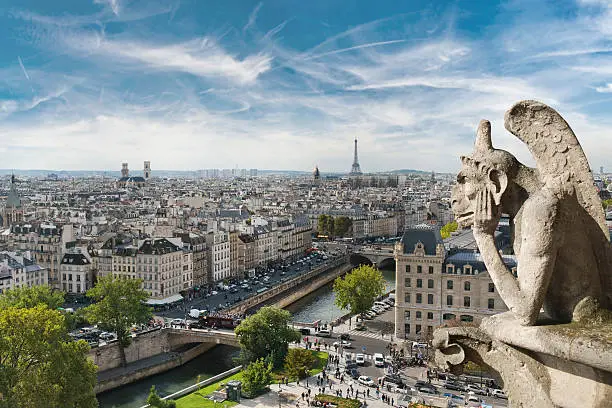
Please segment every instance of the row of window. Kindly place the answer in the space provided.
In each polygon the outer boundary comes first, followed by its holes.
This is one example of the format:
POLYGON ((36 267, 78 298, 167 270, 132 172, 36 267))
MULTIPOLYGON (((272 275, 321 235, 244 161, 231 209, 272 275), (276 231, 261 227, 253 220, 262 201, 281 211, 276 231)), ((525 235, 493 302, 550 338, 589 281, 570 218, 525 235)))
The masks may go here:
MULTIPOLYGON (((427 279, 427 288, 432 289, 436 286, 433 279, 427 279)), ((454 284, 453 280, 447 280, 447 290, 454 290, 454 284)), ((470 281, 464 281, 464 291, 471 291, 471 285, 470 281)), ((405 287, 412 287, 412 282, 410 277, 405 277, 405 287)), ((416 279, 416 288, 423 288, 423 279, 416 279)), ((494 293, 495 288, 493 283, 488 283, 488 292, 494 293)))
MULTIPOLYGON (((405 268, 405 272, 407 273, 411 273, 411 265, 407 264, 405 268)), ((429 274, 433 274, 434 272, 434 266, 428 266, 428 272, 429 274)), ((420 274, 423 270, 422 269, 422 265, 417 265, 417 268, 416 273, 420 274)))
MULTIPOLYGON (((471 307, 471 296, 463 296, 463 307, 471 307)), ((415 297, 415 304, 423 304, 423 296, 421 293, 417 293, 415 297)), ((446 300, 446 306, 453 306, 454 300, 453 295, 447 295, 446 300)), ((434 305, 434 294, 427 294, 427 304, 434 305)), ((488 309, 495 309, 495 300, 489 297, 488 302, 488 309)), ((407 293, 405 296, 405 303, 411 303, 412 299, 411 294, 407 293)))

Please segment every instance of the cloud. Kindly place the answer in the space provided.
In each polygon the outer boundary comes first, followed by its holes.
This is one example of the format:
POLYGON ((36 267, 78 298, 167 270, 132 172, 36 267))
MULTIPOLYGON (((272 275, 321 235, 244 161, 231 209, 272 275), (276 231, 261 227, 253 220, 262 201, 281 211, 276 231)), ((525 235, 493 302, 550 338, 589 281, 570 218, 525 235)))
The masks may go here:
POLYGON ((119 0, 94 0, 94 4, 102 4, 107 6, 112 10, 113 14, 114 14, 118 16, 119 15, 120 7, 119 0))
POLYGON ((253 10, 249 16, 247 24, 243 27, 242 31, 245 32, 255 27, 255 25, 259 11, 263 5, 263 2, 259 2, 255 8, 253 10))

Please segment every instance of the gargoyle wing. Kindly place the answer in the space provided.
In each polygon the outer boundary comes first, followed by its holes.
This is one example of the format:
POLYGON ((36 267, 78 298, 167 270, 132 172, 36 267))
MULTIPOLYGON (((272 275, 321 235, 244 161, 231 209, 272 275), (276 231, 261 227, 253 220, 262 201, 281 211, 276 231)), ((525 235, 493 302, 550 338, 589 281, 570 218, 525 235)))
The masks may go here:
POLYGON ((573 131, 560 114, 550 107, 540 102, 528 100, 515 103, 505 114, 505 128, 526 144, 536 160, 536 166, 544 184, 557 194, 565 195, 575 193, 580 203, 599 225, 606 237, 610 237, 605 221, 605 217, 599 196, 593 182, 593 177, 585 154, 573 131))

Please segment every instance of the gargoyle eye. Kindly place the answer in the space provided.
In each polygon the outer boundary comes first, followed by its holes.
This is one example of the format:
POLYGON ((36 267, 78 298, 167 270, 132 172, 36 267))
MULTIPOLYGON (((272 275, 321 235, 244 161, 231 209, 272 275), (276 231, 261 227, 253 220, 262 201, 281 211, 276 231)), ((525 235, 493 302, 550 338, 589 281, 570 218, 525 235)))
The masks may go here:
POLYGON ((457 183, 462 184, 464 184, 465 180, 465 176, 463 174, 459 173, 457 176, 457 180, 456 178, 457 183))

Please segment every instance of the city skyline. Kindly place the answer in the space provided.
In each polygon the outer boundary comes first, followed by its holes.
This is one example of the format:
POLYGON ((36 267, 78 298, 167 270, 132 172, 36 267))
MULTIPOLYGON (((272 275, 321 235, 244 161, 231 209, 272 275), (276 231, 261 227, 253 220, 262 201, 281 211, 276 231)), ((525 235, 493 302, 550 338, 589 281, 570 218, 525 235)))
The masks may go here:
POLYGON ((553 106, 571 123, 594 169, 608 166, 612 148, 601 140, 612 128, 609 117, 612 65, 610 35, 612 7, 604 0, 472 2, 468 4, 388 1, 383 6, 372 2, 332 3, 317 1, 308 4, 248 1, 232 4, 205 4, 193 1, 132 1, 120 0, 68 1, 59 6, 33 0, 25 2, 10 1, 0 7, 0 150, 5 169, 117 170, 124 161, 140 166, 143 160, 151 160, 154 169, 190 170, 233 167, 309 171, 318 165, 322 173, 347 173, 351 170, 353 139, 358 138, 361 169, 367 173, 409 168, 453 173, 459 166, 458 154, 469 153, 478 121, 483 117, 492 121, 494 145, 515 152, 527 164, 533 164, 525 147, 503 129, 503 112, 519 99, 538 99, 553 106))

